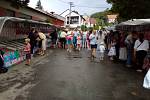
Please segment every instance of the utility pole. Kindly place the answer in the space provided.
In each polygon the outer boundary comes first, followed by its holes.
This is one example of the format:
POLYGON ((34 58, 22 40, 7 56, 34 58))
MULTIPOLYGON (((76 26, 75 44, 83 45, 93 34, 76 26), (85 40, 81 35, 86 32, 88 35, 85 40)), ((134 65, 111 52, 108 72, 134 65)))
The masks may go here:
POLYGON ((70 10, 69 17, 69 26, 70 28, 71 21, 71 17, 72 7, 74 7, 73 4, 73 2, 69 2, 70 7, 69 10, 70 10))

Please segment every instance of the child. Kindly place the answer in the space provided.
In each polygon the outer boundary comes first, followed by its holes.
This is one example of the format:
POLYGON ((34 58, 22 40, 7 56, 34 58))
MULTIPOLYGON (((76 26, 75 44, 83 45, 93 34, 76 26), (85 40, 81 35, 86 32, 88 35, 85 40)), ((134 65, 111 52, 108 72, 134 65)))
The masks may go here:
POLYGON ((110 58, 110 60, 115 60, 113 59, 114 57, 115 55, 116 57, 116 51, 115 47, 116 43, 115 38, 111 43, 111 45, 108 55, 110 58))
POLYGON ((100 53, 100 60, 104 60, 104 57, 105 47, 103 42, 101 42, 99 47, 100 53))
POLYGON ((67 40, 66 38, 68 47, 67 51, 70 52, 71 52, 72 44, 72 37, 71 30, 67 35, 67 40))
POLYGON ((81 38, 80 34, 78 34, 77 39, 77 48, 80 52, 81 46, 81 38))
POLYGON ((30 66, 31 54, 30 50, 31 46, 30 43, 30 39, 25 39, 25 45, 26 43, 24 50, 24 51, 26 55, 26 65, 29 66, 30 66))

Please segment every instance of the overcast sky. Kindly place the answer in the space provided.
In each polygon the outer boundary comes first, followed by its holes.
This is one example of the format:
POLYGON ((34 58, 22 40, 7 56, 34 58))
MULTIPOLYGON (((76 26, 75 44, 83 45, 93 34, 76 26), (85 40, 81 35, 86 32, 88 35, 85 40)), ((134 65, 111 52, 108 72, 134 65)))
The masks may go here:
MULTIPOLYGON (((93 13, 105 10, 106 8, 110 8, 112 6, 108 4, 107 4, 106 0, 41 0, 42 5, 45 11, 51 12, 52 11, 58 14, 62 13, 64 11, 69 8, 69 6, 68 2, 74 2, 75 7, 72 8, 72 10, 76 10, 77 11, 81 14, 83 15, 86 14, 91 15, 93 13)), ((35 8, 36 5, 38 0, 30 0, 29 6, 35 8)))

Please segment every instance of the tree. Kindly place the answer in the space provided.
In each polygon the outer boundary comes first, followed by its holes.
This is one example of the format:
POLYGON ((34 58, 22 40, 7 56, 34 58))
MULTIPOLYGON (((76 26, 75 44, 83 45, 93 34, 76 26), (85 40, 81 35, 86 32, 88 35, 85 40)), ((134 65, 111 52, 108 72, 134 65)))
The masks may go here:
POLYGON ((118 13, 120 18, 123 20, 133 19, 144 18, 150 18, 150 9, 149 11, 150 7, 150 0, 107 0, 108 3, 112 4, 112 6, 111 11, 115 13, 118 13))
POLYGON ((37 2, 36 9, 44 10, 43 9, 43 7, 40 0, 37 2))
POLYGON ((11 2, 11 6, 17 9, 21 8, 19 7, 27 6, 30 1, 31 0, 11 0, 12 4, 11 2))
POLYGON ((94 27, 94 30, 99 30, 99 25, 94 25, 93 29, 94 27))
POLYGON ((87 26, 85 25, 81 25, 81 30, 83 31, 87 31, 87 26))
POLYGON ((96 22, 96 24, 100 26, 103 26, 108 25, 107 18, 108 13, 109 14, 113 14, 112 13, 109 9, 106 9, 105 11, 92 14, 91 17, 96 19, 97 24, 96 22))

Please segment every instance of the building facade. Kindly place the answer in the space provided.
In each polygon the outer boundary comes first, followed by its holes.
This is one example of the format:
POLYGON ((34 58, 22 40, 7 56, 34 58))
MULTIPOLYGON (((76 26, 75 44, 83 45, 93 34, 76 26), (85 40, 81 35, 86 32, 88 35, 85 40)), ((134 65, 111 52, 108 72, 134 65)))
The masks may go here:
POLYGON ((26 19, 28 19, 44 22, 50 22, 52 24, 59 26, 64 26, 65 20, 65 18, 61 16, 57 15, 54 15, 47 12, 32 8, 27 6, 23 7, 19 7, 18 9, 12 6, 12 4, 11 0, 0 0, 0 16, 4 16, 15 17, 26 19))
POLYGON ((71 14, 68 14, 65 16, 66 20, 65 25, 68 26, 70 25, 71 28, 76 28, 82 26, 80 25, 85 25, 85 20, 82 15, 81 15, 74 11, 72 11, 71 14), (69 20, 70 18, 70 22, 69 20))

